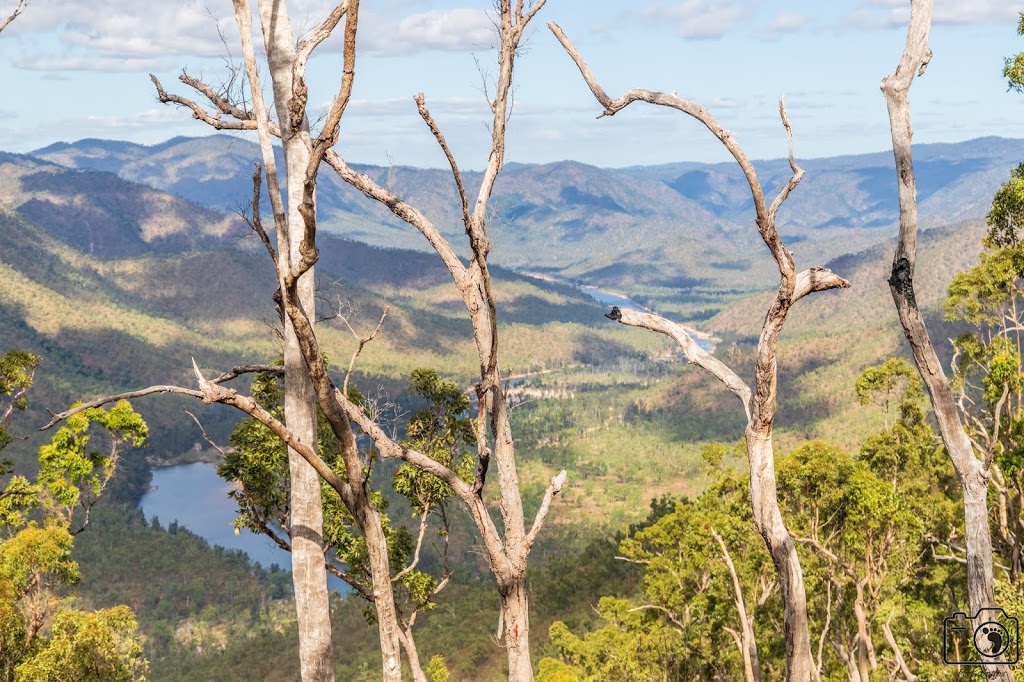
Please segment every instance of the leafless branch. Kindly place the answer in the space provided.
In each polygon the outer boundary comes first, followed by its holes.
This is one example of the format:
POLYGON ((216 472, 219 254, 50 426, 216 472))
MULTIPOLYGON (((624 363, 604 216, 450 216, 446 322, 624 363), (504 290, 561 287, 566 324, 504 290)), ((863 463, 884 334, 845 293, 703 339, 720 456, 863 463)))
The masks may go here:
POLYGON ((918 677, 910 671, 891 628, 891 621, 896 610, 892 609, 888 618, 882 625, 884 637, 894 653, 898 667, 903 673, 907 682, 916 682, 918 677))
POLYGON ((645 604, 628 610, 630 612, 634 612, 642 610, 656 610, 664 613, 675 626, 682 632, 687 632, 688 628, 683 623, 679 621, 671 611, 664 606, 652 604, 645 604))
POLYGON ((252 214, 251 227, 257 234, 267 250, 276 268, 278 265, 278 261, 277 254, 262 223, 260 212, 261 191, 262 179, 262 165, 257 161, 255 165, 256 169, 252 178, 253 184, 252 214))
POLYGON ((341 317, 359 343, 351 357, 345 377, 342 389, 342 391, 347 397, 349 381, 351 375, 356 361, 365 346, 372 341, 381 330, 389 312, 391 306, 385 306, 377 326, 369 336, 362 338, 358 335, 349 323, 346 317, 341 317))
POLYGON ((163 103, 172 103, 192 110, 194 119, 200 120, 218 130, 253 130, 257 128, 256 120, 227 120, 211 114, 194 101, 174 94, 167 93, 160 82, 154 74, 149 75, 157 91, 159 101, 163 103))
POLYGON ((18 1, 14 9, 10 15, 0 23, 0 32, 7 28, 8 25, 13 22, 15 18, 21 14, 24 10, 24 5, 26 0, 18 0, 18 1))
POLYGON ((792 300, 794 303, 810 293, 835 289, 850 288, 851 284, 846 280, 836 275, 826 268, 818 267, 812 267, 797 274, 792 300))
POLYGON ((740 400, 749 420, 751 407, 751 389, 735 372, 721 361, 703 349, 682 326, 657 315, 614 307, 606 316, 623 324, 645 329, 666 335, 675 340, 690 363, 698 366, 719 380, 740 400))
POLYGON ((788 159, 792 172, 792 176, 773 201, 769 209, 769 216, 774 220, 779 209, 790 193, 798 185, 804 174, 803 169, 799 167, 795 160, 794 153, 792 127, 785 106, 785 97, 779 99, 779 110, 781 119, 787 135, 788 159))
MULTIPOLYGON (((244 121, 255 120, 252 113, 236 105, 220 94, 215 91, 208 85, 202 81, 183 72, 179 77, 179 81, 204 95, 217 109, 221 113, 232 117, 238 121, 244 121)), ((193 108, 189 104, 185 104, 190 108, 193 108)))
POLYGON ((461 283, 465 277, 466 268, 453 249, 434 224, 417 209, 404 202, 389 190, 379 185, 368 176, 352 169, 333 149, 328 149, 324 158, 340 178, 362 192, 368 197, 377 201, 387 207, 397 217, 411 225, 424 235, 430 244, 437 252, 457 283, 461 283))
POLYGON ((414 98, 420 116, 428 126, 448 160, 457 188, 462 206, 463 222, 468 234, 471 230, 471 219, 466 191, 457 163, 443 135, 426 106, 424 93, 420 92, 414 98))
POLYGON ((422 513, 420 519, 420 526, 414 552, 413 558, 407 566, 392 577, 392 582, 397 582, 408 573, 415 569, 419 562, 422 545, 428 525, 428 518, 431 510, 427 507, 422 513))
POLYGON ((222 457, 226 457, 226 451, 210 438, 200 421, 193 413, 188 410, 183 410, 196 424, 200 430, 204 440, 219 453, 222 457))
POLYGON ((562 489, 567 478, 567 472, 563 469, 560 473, 553 477, 548 487, 545 492, 541 505, 536 515, 532 526, 526 537, 525 543, 528 550, 533 545, 546 517, 553 499, 562 489))
POLYGON ((277 171, 276 162, 271 139, 271 120, 263 98, 262 90, 252 38, 252 18, 247 0, 233 0, 234 11, 242 45, 243 60, 253 99, 253 122, 258 133, 259 143, 263 160, 269 196, 273 212, 275 226, 278 236, 287 234, 287 223, 277 171))

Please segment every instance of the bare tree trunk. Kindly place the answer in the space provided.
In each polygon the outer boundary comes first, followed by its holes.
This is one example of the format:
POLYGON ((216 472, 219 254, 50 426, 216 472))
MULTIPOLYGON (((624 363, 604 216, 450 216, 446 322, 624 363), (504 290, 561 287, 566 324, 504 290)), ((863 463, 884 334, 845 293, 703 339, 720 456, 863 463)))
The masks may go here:
POLYGON ((733 135, 720 124, 707 109, 678 95, 635 88, 614 100, 605 92, 576 48, 557 24, 548 22, 550 28, 579 69, 584 80, 604 110, 601 116, 612 116, 636 101, 674 108, 700 121, 727 149, 740 167, 749 186, 756 214, 756 227, 779 270, 779 283, 776 295, 764 319, 758 345, 753 391, 733 370, 701 348, 682 327, 656 315, 614 308, 606 315, 611 319, 667 335, 676 340, 689 362, 700 367, 715 377, 731 390, 741 402, 747 417, 746 442, 750 468, 751 505, 755 524, 770 552, 778 577, 783 600, 786 655, 786 679, 790 682, 809 682, 813 672, 804 581, 795 546, 782 517, 777 498, 772 434, 777 405, 777 341, 791 306, 804 296, 815 291, 849 287, 849 283, 823 267, 796 272, 793 254, 785 246, 776 228, 777 212, 804 174, 794 158, 792 130, 783 99, 779 103, 779 112, 787 138, 792 175, 769 205, 753 165, 733 135))
POLYGON ((907 664, 890 626, 892 616, 891 614, 889 620, 882 624, 883 633, 886 641, 894 653, 897 664, 900 670, 903 674, 907 682, 917 682, 918 677, 910 670, 907 664))
POLYGON ((833 644, 837 652, 846 665, 848 677, 850 682, 862 682, 855 657, 843 644, 833 644))
POLYGON ((864 589, 864 581, 856 581, 856 595, 854 605, 854 609, 857 626, 857 644, 856 651, 858 671, 862 682, 869 682, 869 666, 871 657, 871 643, 868 628, 864 589))
MULTIPOLYGON (((918 220, 915 179, 911 149, 912 129, 908 96, 914 77, 923 74, 933 56, 928 44, 934 0, 912 0, 910 20, 905 48, 896 69, 881 82, 889 114, 900 206, 900 229, 889 285, 902 327, 910 343, 916 365, 926 387, 942 438, 961 484, 964 500, 968 593, 971 616, 994 605, 992 545, 987 503, 990 457, 984 463, 976 457, 971 443, 963 427, 952 392, 938 359, 917 303, 913 283, 915 269, 918 220)), ((987 678, 1010 682, 1011 674, 1007 665, 987 665, 983 667, 987 678)))
MULTIPOLYGON (((300 667, 303 681, 334 681, 326 567, 324 563, 322 533, 323 525, 320 480, 317 472, 291 447, 289 453, 290 488, 291 558, 299 635, 300 667)), ((298 210, 309 157, 308 121, 303 117, 297 127, 293 127, 287 106, 293 95, 293 67, 296 57, 294 40, 285 2, 278 0, 258 0, 258 8, 262 26, 284 154, 287 195, 286 234, 278 234, 280 267, 292 269, 301 262, 300 247, 305 227, 303 218, 298 210)), ((309 374, 291 320, 284 315, 285 421, 290 431, 302 442, 315 448, 317 441, 316 400, 309 374)), ((296 283, 297 303, 310 320, 314 319, 315 295, 314 273, 310 267, 296 283)), ((249 3, 235 0, 236 16, 240 17, 240 31, 244 31, 241 16, 250 12, 249 3)))
POLYGON ((744 677, 747 682, 761 682, 761 674, 756 641, 752 625, 752 620, 746 609, 740 581, 730 554, 721 536, 712 528, 711 533, 721 549, 733 584, 734 600, 740 622, 740 630, 738 634, 737 641, 744 664, 744 677))
POLYGON ((501 612, 507 651, 509 670, 509 680, 527 681, 533 679, 533 674, 529 646, 529 610, 525 579, 525 569, 509 577, 507 583, 499 583, 499 592, 501 599, 501 612))
POLYGON ((813 665, 803 575, 793 541, 783 521, 778 503, 772 442, 771 437, 756 433, 752 426, 747 429, 746 440, 751 473, 750 478, 751 502, 755 526, 765 542, 771 555, 778 579, 784 607, 784 627, 787 668, 787 680, 811 680, 813 665))
MULTIPOLYGON (((380 515, 372 506, 367 491, 363 487, 362 494, 357 493, 357 513, 361 519, 359 524, 365 540, 371 570, 372 592, 377 618, 383 669, 382 679, 388 682, 401 682, 401 665, 400 632, 388 557, 387 546, 380 515)), ((409 639, 409 659, 415 658, 415 647, 410 632, 409 639)))
POLYGON ((402 647, 405 651, 406 655, 406 659, 412 672, 414 682, 429 682, 420 664, 418 652, 413 635, 411 626, 399 630, 399 636, 402 647))

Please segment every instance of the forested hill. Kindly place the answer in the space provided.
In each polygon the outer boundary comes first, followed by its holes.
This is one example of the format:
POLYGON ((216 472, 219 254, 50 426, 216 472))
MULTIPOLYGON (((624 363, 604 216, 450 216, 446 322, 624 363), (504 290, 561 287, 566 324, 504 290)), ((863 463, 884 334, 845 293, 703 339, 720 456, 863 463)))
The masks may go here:
MULTIPOLYGON (((739 169, 725 158, 721 164, 682 163, 657 166, 605 169, 569 161, 541 165, 509 163, 495 186, 494 257, 496 263, 670 299, 678 287, 708 287, 750 291, 764 285, 751 271, 762 274, 772 266, 750 226, 752 201, 739 169)), ((155 146, 94 139, 55 144, 31 153, 35 157, 70 167, 109 171, 124 179, 149 185, 220 211, 233 211, 251 201, 253 165, 259 154, 253 139, 219 135, 201 138, 176 138, 155 146)), ((780 212, 779 229, 796 252, 829 258, 860 250, 890 236, 899 212, 891 186, 894 171, 891 151, 800 161, 807 175, 780 212)), ((927 227, 950 224, 984 216, 994 191, 1024 155, 1024 140, 989 137, 952 144, 916 145, 915 157, 922 224, 927 227)), ((367 243, 416 249, 428 248, 423 239, 326 169, 319 175, 318 192, 321 227, 367 243)), ((462 234, 455 188, 448 170, 395 167, 356 166, 422 210, 450 235, 462 234)), ((758 173, 768 192, 783 185, 790 175, 787 160, 755 161, 758 173)), ((470 190, 479 180, 479 173, 463 174, 470 190)))
MULTIPOLYGON (((44 408, 60 410, 77 400, 152 384, 171 383, 191 385, 191 357, 213 372, 243 363, 271 361, 280 351, 275 342, 274 277, 266 254, 241 219, 103 171, 75 170, 23 155, 1 154, 0 159, 0 316, 5 348, 22 348, 43 357, 28 414, 21 417, 23 434, 46 421, 44 408)), ((325 234, 318 268, 323 317, 342 311, 358 331, 369 332, 386 306, 391 306, 384 332, 365 352, 356 370, 374 384, 402 390, 413 367, 436 367, 448 376, 467 382, 472 375, 468 329, 448 274, 438 260, 425 253, 375 247, 325 234)), ((628 335, 603 320, 601 306, 573 287, 527 277, 497 268, 506 326, 521 342, 511 357, 517 372, 578 362, 582 353, 611 360, 635 347, 617 340, 628 335), (554 340, 542 354, 534 352, 543 333, 554 340), (585 325, 603 328, 584 334, 585 325)), ((181 409, 187 403, 164 396, 138 402, 153 432, 151 456, 164 460, 180 454, 202 440, 181 409)), ((343 321, 325 320, 324 338, 332 357, 347 359, 355 342, 343 321)), ((231 410, 212 409, 204 421, 218 438, 225 438, 236 417, 231 410)), ((41 435, 13 444, 5 454, 30 464, 41 435)))

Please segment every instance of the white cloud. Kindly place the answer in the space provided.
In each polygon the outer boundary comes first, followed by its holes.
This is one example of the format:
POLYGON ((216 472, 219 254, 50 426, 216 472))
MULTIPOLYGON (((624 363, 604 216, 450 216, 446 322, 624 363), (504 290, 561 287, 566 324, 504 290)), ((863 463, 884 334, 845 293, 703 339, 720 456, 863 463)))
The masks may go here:
POLYGON ((811 22, 811 16, 796 12, 784 12, 775 16, 768 25, 767 31, 771 33, 781 34, 798 32, 805 27, 811 22))
MULTIPOLYGON (((33 36, 15 62, 20 68, 42 71, 79 70, 108 71, 155 70, 174 67, 185 57, 212 58, 224 57, 229 50, 237 59, 240 53, 234 16, 225 2, 223 15, 213 15, 208 0, 166 0, 141 2, 137 0, 105 0, 100 8, 93 2, 85 0, 52 0, 33 4, 18 21, 19 35, 33 36)), ((424 11, 403 16, 398 12, 405 3, 392 3, 393 14, 360 13, 360 43, 365 51, 380 54, 409 54, 426 50, 465 51, 485 49, 495 43, 495 28, 487 13, 481 10, 460 8, 424 11)), ((293 30, 299 36, 316 26, 334 5, 333 0, 295 0, 290 5, 293 30)), ((258 50, 263 46, 259 25, 254 21, 254 40, 258 50)), ((332 39, 330 49, 338 49, 341 41, 332 39)))
POLYGON ((487 49, 496 44, 496 31, 493 19, 484 10, 463 8, 432 10, 407 16, 400 19, 370 14, 360 18, 360 34, 362 46, 373 54, 402 55, 428 50, 451 51, 470 51, 487 49))
MULTIPOLYGON (((1018 18, 1020 9, 1008 0, 956 0, 951 2, 937 3, 933 11, 933 23, 938 24, 962 25, 987 23, 1012 22, 1018 18)), ((847 17, 846 23, 863 28, 901 28, 907 25, 910 13, 907 0, 859 0, 857 9, 847 17)))
POLYGON ((679 37, 697 39, 716 39, 735 28, 746 15, 746 11, 730 0, 685 0, 681 2, 667 4, 660 2, 647 6, 643 11, 643 16, 648 20, 661 23, 666 22, 672 24, 679 37))
POLYGON ((174 64, 169 61, 158 59, 134 59, 76 54, 63 56, 23 55, 16 57, 12 63, 18 68, 33 71, 83 71, 126 72, 135 73, 147 71, 153 72, 173 68, 174 64))

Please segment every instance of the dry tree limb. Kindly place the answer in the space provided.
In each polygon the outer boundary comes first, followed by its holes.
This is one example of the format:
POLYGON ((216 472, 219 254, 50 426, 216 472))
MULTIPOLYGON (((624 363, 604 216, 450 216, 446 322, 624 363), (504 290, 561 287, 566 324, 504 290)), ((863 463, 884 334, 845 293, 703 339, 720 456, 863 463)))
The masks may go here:
POLYGON ((814 674, 809 634, 805 585, 798 555, 779 508, 775 475, 772 435, 777 408, 777 343, 789 310, 796 301, 811 292, 850 287, 848 282, 823 268, 815 268, 797 273, 792 252, 783 243, 776 226, 777 214, 782 204, 799 183, 804 173, 795 160, 792 129, 783 98, 779 102, 779 113, 786 136, 791 175, 769 206, 753 164, 733 135, 704 107, 673 94, 635 88, 614 99, 607 94, 586 62, 561 28, 553 22, 548 22, 549 28, 575 63, 588 87, 604 110, 599 117, 612 116, 636 101, 673 108, 701 122, 726 148, 739 166, 748 184, 754 204, 758 232, 775 261, 779 274, 778 289, 764 319, 758 343, 753 391, 722 362, 703 352, 682 328, 654 315, 614 309, 607 316, 624 324, 630 324, 668 335, 677 341, 689 360, 720 380, 742 401, 747 418, 745 433, 750 470, 751 503, 755 525, 767 544, 778 576, 783 599, 786 637, 786 679, 795 682, 807 682, 814 674))
POLYGON ((373 331, 366 337, 360 337, 351 325, 346 317, 339 315, 355 338, 358 344, 351 357, 346 373, 342 389, 343 394, 348 395, 348 389, 349 381, 357 359, 366 345, 372 341, 381 330, 390 310, 390 306, 385 306, 378 323, 373 331))
MULTIPOLYGON (((934 0, 911 0, 911 9, 905 46, 895 69, 882 80, 881 87, 888 109, 900 208, 900 228, 888 283, 901 324, 912 351, 915 363, 927 391, 943 443, 961 484, 964 504, 968 600, 971 614, 995 606, 993 568, 993 552, 987 499, 990 475, 990 457, 980 461, 961 420, 956 401, 937 355, 916 298, 913 281, 916 266, 918 221, 918 211, 911 142, 913 133, 909 99, 909 92, 915 78, 924 74, 932 58, 929 40, 934 0)), ((985 665, 983 671, 987 678, 1010 682, 1013 678, 1007 665, 985 665)))
POLYGON ((0 32, 7 28, 14 20, 17 17, 24 11, 25 0, 18 0, 17 4, 10 15, 0 23, 0 32))
POLYGON ((461 175, 456 161, 442 133, 430 113, 425 103, 425 95, 421 92, 414 97, 418 112, 431 131, 446 157, 449 163, 457 188, 461 202, 464 226, 468 234, 471 230, 471 220, 467 195, 461 175))

